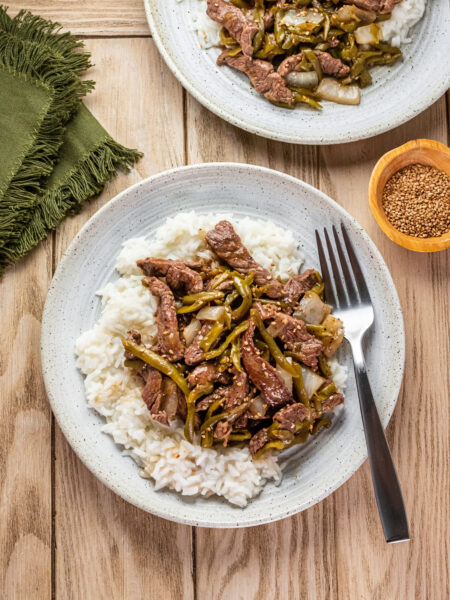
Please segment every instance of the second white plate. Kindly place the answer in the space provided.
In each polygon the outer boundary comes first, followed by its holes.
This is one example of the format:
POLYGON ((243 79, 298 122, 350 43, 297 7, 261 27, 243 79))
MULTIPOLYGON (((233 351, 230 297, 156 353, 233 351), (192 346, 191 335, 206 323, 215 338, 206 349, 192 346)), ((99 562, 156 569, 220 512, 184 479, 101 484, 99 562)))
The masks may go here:
POLYGON ((405 58, 389 68, 384 67, 373 69, 374 83, 362 91, 362 100, 360 106, 346 106, 325 102, 321 111, 298 107, 294 110, 283 109, 273 105, 252 89, 246 76, 230 68, 216 66, 217 49, 202 50, 192 26, 192 15, 200 0, 145 0, 146 13, 153 37, 164 59, 182 85, 202 104, 220 117, 245 130, 265 137, 292 143, 307 144, 327 144, 348 142, 370 137, 391 129, 413 118, 439 98, 450 85, 450 48, 449 30, 450 12, 448 0, 428 0, 424 16, 411 32, 412 42, 401 47, 405 58))

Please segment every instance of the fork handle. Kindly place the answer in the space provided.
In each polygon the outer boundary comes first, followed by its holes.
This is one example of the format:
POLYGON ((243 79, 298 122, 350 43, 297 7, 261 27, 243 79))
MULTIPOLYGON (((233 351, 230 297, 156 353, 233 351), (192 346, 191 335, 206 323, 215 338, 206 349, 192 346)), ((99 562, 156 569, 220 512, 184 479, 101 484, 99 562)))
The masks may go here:
POLYGON ((410 540, 408 524, 401 490, 392 457, 383 430, 373 396, 368 377, 363 353, 361 341, 356 341, 352 346, 355 374, 364 429, 376 500, 386 542, 390 543, 410 540))

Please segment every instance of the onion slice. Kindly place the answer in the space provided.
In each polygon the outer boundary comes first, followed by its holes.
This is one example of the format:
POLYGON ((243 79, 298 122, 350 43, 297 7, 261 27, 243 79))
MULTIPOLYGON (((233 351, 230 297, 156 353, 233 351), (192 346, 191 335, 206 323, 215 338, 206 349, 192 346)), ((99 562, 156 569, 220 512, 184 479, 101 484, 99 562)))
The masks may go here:
POLYGON ((307 395, 310 400, 314 393, 322 386, 325 381, 325 379, 310 369, 302 366, 302 372, 304 387, 307 395))
POLYGON ((197 314, 197 319, 201 320, 216 321, 224 316, 226 309, 224 306, 204 306, 197 314))
POLYGON ((183 336, 186 342, 186 345, 189 346, 201 328, 201 322, 197 319, 192 319, 192 321, 184 328, 183 332, 183 336))
POLYGON ((292 315, 305 321, 306 323, 316 325, 321 324, 324 319, 330 314, 331 308, 328 304, 324 303, 315 292, 307 291, 300 302, 298 309, 292 315))
POLYGON ((361 96, 360 89, 357 85, 343 85, 339 83, 334 79, 330 78, 323 78, 317 89, 317 93, 322 99, 331 101, 339 104, 352 105, 359 105, 361 96))
POLYGON ((381 38, 381 30, 377 24, 373 23, 368 25, 357 28, 354 33, 355 39, 358 44, 378 44, 381 38))

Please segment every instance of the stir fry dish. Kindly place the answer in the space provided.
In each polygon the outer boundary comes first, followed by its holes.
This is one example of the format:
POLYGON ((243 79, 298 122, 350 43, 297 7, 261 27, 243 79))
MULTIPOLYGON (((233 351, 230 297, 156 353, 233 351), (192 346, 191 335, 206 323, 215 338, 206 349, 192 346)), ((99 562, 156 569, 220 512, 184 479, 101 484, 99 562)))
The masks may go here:
POLYGON ((398 0, 207 0, 207 15, 222 26, 220 36, 222 52, 217 61, 219 65, 227 65, 246 74, 253 88, 271 102, 281 107, 292 108, 299 104, 308 105, 317 109, 321 108, 320 99, 343 104, 355 105, 360 103, 360 89, 370 85, 373 80, 369 70, 376 65, 391 65, 401 57, 400 49, 383 41, 379 23, 390 18, 390 14, 398 0))
POLYGON ((144 275, 142 282, 159 301, 156 311, 157 336, 153 346, 143 345, 140 332, 132 330, 122 341, 125 351, 125 366, 143 381, 142 397, 153 419, 164 425, 182 422, 186 439, 202 446, 248 444, 252 457, 259 457, 270 449, 279 451, 305 441, 309 436, 330 425, 329 412, 344 402, 343 395, 336 390, 328 360, 341 344, 344 334, 342 322, 331 314, 331 308, 323 299, 323 283, 319 273, 311 269, 291 277, 283 283, 254 260, 229 221, 220 221, 205 237, 205 242, 214 255, 213 261, 183 261, 150 257, 136 262, 144 275))

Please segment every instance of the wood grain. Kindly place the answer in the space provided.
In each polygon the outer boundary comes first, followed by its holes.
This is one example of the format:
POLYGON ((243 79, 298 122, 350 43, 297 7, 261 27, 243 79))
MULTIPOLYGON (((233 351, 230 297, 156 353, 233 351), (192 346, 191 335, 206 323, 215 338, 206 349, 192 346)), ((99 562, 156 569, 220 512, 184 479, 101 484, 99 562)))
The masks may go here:
POLYGON ((66 29, 79 36, 99 37, 104 36, 124 37, 129 36, 150 36, 150 31, 146 20, 143 0, 50 0, 28 0, 22 3, 15 0, 7 4, 12 15, 23 9, 29 10, 45 18, 58 21, 66 29))
POLYGON ((371 170, 381 154, 413 138, 431 138, 449 144, 450 95, 411 122, 384 135, 358 143, 328 147, 296 146, 267 141, 239 130, 215 117, 182 91, 159 56, 150 39, 105 39, 149 35, 141 0, 121 0, 31 0, 9 4, 13 13, 23 7, 58 21, 79 35, 100 38, 86 40, 96 66, 89 75, 97 81, 97 88, 86 103, 117 140, 145 151, 145 157, 129 175, 120 175, 78 217, 67 219, 56 234, 0 280, 0 598, 7 600, 103 600, 179 600, 442 600, 450 597, 449 570, 449 424, 448 395, 450 267, 448 251, 425 256, 399 248, 383 234, 368 211, 367 188, 371 170), (384 545, 367 463, 331 497, 301 514, 275 524, 242 530, 194 530, 155 518, 125 503, 97 481, 75 456, 55 424, 52 450, 51 419, 40 373, 39 342, 41 313, 52 271, 65 248, 85 221, 103 204, 127 186, 151 174, 184 163, 230 160, 265 165, 298 177, 322 189, 345 207, 366 229, 385 258, 397 287, 404 312, 406 331, 406 376, 400 398, 387 432, 404 492, 412 536, 411 544, 384 545))
MULTIPOLYGON (((191 528, 158 519, 131 506, 104 487, 78 460, 57 427, 55 445, 55 523, 56 535, 55 586, 56 598, 77 600, 120 599, 134 600, 148 597, 157 600, 193 598, 191 528)), ((131 174, 120 176, 111 183, 102 195, 78 216, 67 220, 56 235, 55 256, 59 257, 80 227, 99 207, 124 188, 154 173, 183 163, 183 124, 182 89, 164 67, 151 39, 111 40, 88 40, 87 44, 97 66, 91 75, 97 82, 97 90, 88 101, 89 108, 114 137, 127 145, 142 149, 146 154, 131 174)))
POLYGON ((0 516, 0 597, 9 600, 21 600, 25 598, 48 599, 51 591, 51 549, 52 527, 51 500, 52 495, 51 478, 51 414, 47 401, 42 380, 39 343, 41 314, 52 273, 51 240, 48 240, 18 266, 8 269, 0 283, 0 516))

